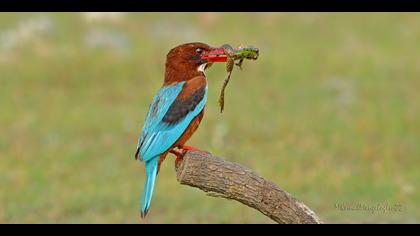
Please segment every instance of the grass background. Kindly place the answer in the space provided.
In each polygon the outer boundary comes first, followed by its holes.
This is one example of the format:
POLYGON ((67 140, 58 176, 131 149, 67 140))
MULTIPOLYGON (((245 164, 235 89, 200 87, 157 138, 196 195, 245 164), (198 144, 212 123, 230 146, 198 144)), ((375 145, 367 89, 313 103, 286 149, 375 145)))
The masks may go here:
POLYGON ((420 223, 419 165, 420 161, 420 15, 415 13, 80 13, 0 13, 0 223, 273 223, 260 213, 233 201, 207 197, 202 191, 177 184, 172 157, 164 163, 158 178, 150 211, 146 220, 139 221, 139 197, 143 187, 144 171, 142 164, 133 160, 136 143, 149 103, 163 81, 164 60, 168 50, 181 43, 199 41, 218 46, 228 42, 233 45, 252 44, 260 47, 260 59, 254 62, 245 62, 243 71, 235 70, 226 95, 225 112, 220 115, 217 100, 225 74, 224 65, 215 65, 207 71, 210 90, 205 118, 189 144, 250 167, 282 187, 309 206, 327 223, 420 223), (339 211, 334 204, 358 204, 373 206, 380 204, 401 204, 402 212, 339 211))

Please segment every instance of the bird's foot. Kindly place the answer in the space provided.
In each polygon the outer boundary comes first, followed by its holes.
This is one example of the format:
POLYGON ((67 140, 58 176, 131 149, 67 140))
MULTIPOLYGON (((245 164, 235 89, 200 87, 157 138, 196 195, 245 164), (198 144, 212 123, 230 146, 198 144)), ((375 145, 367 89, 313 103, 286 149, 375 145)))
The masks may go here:
POLYGON ((173 150, 168 151, 171 153, 175 155, 176 156, 175 163, 175 168, 176 170, 179 166, 182 159, 185 154, 185 151, 181 152, 179 152, 175 150, 171 149, 173 150))
POLYGON ((181 162, 187 151, 193 150, 195 151, 199 151, 208 154, 210 154, 210 152, 198 149, 197 148, 186 145, 183 145, 178 148, 182 150, 182 152, 177 151, 173 149, 169 151, 171 153, 175 155, 176 156, 175 163, 175 168, 177 169, 179 166, 181 162))
POLYGON ((210 154, 210 152, 206 151, 190 146, 186 145, 183 145, 179 148, 182 149, 184 154, 186 153, 186 151, 192 150, 197 151, 204 152, 202 153, 210 154))

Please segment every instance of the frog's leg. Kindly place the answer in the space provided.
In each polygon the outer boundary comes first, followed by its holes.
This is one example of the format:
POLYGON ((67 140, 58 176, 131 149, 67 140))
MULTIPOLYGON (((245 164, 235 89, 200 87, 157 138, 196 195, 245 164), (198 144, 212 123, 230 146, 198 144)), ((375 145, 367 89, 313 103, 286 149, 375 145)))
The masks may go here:
POLYGON ((239 60, 240 61, 235 64, 236 65, 242 70, 242 64, 244 60, 243 58, 239 60))

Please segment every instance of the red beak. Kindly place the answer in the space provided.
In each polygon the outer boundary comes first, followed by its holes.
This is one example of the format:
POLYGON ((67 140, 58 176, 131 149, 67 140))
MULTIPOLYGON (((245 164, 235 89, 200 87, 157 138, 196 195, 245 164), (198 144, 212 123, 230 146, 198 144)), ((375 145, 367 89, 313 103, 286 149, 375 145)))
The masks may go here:
POLYGON ((227 56, 222 48, 212 48, 211 51, 203 55, 201 58, 206 60, 210 63, 217 62, 226 62, 227 60, 227 56))

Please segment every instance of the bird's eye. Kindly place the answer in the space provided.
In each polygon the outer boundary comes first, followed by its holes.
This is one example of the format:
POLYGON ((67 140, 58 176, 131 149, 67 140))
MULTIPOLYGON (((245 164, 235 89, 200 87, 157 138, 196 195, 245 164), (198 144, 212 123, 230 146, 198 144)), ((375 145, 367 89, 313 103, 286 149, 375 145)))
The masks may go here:
POLYGON ((197 48, 196 51, 199 55, 200 54, 203 52, 203 49, 199 48, 197 48))

